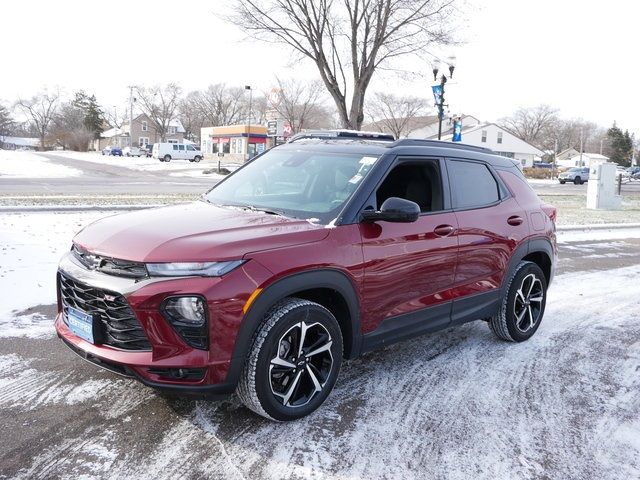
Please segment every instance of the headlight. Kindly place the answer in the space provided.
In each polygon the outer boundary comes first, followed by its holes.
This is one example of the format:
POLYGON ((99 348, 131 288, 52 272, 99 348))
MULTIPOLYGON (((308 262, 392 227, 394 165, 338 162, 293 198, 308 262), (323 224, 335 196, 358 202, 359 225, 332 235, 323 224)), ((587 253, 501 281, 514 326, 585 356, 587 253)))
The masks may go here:
POLYGON ((235 261, 217 262, 200 262, 178 263, 147 263, 146 266, 150 276, 195 276, 218 277, 223 275, 231 271, 241 265, 245 261, 241 260, 233 260, 235 261))

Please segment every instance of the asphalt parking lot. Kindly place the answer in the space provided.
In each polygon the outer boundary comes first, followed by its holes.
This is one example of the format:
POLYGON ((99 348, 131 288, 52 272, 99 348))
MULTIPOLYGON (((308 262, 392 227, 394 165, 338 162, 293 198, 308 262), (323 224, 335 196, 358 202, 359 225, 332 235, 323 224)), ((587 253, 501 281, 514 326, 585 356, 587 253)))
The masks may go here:
POLYGON ((0 339, 0 418, 4 431, 0 449, 0 478, 35 479, 74 478, 216 478, 505 478, 581 478, 616 479, 640 477, 640 405, 638 401, 640 361, 640 299, 634 286, 640 273, 640 234, 611 240, 580 240, 561 243, 558 275, 552 287, 544 321, 537 335, 522 345, 497 341, 481 321, 388 347, 345 364, 333 394, 319 411, 301 421, 285 424, 272 423, 249 412, 234 398, 221 402, 168 399, 133 381, 115 376, 82 361, 55 338, 51 326, 56 307, 47 304, 27 311, 33 326, 22 333, 3 334, 0 339))

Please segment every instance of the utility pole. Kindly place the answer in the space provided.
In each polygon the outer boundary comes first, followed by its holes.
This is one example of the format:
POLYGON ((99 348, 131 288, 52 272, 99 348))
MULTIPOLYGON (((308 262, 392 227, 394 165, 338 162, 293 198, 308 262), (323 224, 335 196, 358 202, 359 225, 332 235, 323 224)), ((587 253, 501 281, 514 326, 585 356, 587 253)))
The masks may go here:
POLYGON ((580 165, 581 167, 584 166, 583 159, 583 131, 581 128, 580 133, 580 165))
POLYGON ((133 94, 133 90, 134 86, 129 86, 130 91, 129 104, 129 147, 133 147, 132 140, 132 135, 133 131, 132 122, 133 117, 132 116, 133 94))
POLYGON ((248 161, 250 158, 249 150, 250 132, 251 117, 252 99, 252 89, 250 85, 245 85, 245 90, 249 90, 249 106, 247 114, 247 129, 246 152, 245 161, 248 161))

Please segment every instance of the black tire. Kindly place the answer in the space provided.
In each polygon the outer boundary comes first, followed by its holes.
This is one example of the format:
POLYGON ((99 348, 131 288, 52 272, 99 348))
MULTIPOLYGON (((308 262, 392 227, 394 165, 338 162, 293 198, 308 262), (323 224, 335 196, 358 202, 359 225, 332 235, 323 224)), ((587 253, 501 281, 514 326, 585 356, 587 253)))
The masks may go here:
POLYGON ((566 182, 564 180, 560 180, 559 183, 564 185, 566 182))
POLYGON ((249 355, 245 362, 236 393, 244 404, 255 413, 276 421, 290 421, 306 416, 318 408, 331 392, 339 374, 342 358, 342 334, 337 321, 330 311, 317 303, 297 298, 285 298, 271 307, 254 337, 249 355), (303 337, 303 349, 295 343, 303 337), (300 334, 305 325, 305 335, 300 334))
POLYGON ((575 177, 574 182, 575 185, 581 185, 583 183, 581 177, 577 176, 579 177, 575 177))
POLYGON ((195 156, 193 160, 193 161, 197 163, 201 161, 202 157, 201 159, 201 156, 195 156))
POLYGON ((171 160, 171 156, 168 154, 164 156, 163 159, 164 162, 170 162, 171 160))
POLYGON ((520 342, 527 340, 533 336, 539 327, 543 317, 546 304, 547 283, 544 274, 538 265, 532 262, 522 261, 518 265, 514 274, 508 282, 504 297, 498 313, 489 320, 490 328, 497 337, 505 341, 520 342), (528 281, 533 275, 534 279, 532 288, 523 292, 529 285, 528 281), (519 319, 519 314, 523 315, 519 319))

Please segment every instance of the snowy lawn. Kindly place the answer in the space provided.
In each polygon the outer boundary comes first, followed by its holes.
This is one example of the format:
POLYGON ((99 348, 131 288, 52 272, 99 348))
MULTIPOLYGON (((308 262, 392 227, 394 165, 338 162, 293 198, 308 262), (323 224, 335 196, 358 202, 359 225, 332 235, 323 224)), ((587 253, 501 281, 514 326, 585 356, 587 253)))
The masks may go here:
MULTIPOLYGON (((25 323, 25 318, 13 318, 15 314, 33 306, 52 304, 56 302, 56 275, 57 265, 62 255, 71 248, 71 238, 83 227, 95 220, 113 213, 101 211, 80 213, 57 213, 53 212, 0 214, 0 337, 12 336, 16 333, 32 335, 34 331, 29 331, 29 327, 34 327, 37 334, 42 333, 32 315, 27 315, 29 323, 25 323)), ((46 321, 46 331, 54 333, 50 321, 46 321)))
POLYGON ((54 163, 42 156, 26 151, 0 150, 0 178, 59 178, 79 176, 82 172, 76 169, 54 163))
POLYGON ((591 210, 586 208, 586 195, 545 195, 543 194, 538 196, 546 202, 556 207, 558 212, 557 217, 557 225, 576 225, 597 224, 620 223, 640 223, 640 195, 629 195, 623 196, 622 210, 591 210))
MULTIPOLYGON (((168 172, 172 176, 201 176, 203 171, 213 167, 215 162, 202 161, 198 163, 192 162, 185 160, 173 160, 170 162, 161 162, 150 157, 141 157, 111 156, 103 155, 99 152, 54 151, 46 153, 77 160, 81 160, 96 163, 123 167, 135 170, 151 172, 168 172)), ((224 178, 216 174, 209 174, 206 178, 224 178)))

